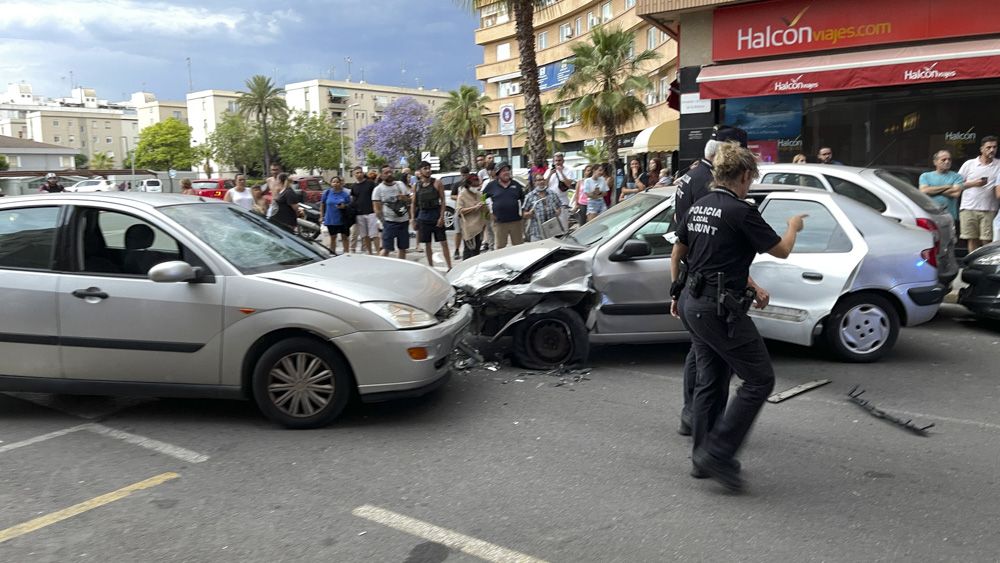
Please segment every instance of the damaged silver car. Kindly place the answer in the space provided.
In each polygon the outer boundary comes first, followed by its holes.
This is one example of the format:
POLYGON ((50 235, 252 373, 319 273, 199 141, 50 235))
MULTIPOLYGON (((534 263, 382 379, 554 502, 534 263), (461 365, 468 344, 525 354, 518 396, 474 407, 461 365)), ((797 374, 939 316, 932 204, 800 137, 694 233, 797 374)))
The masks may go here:
MULTIPOLYGON (((492 252, 459 264, 447 275, 461 302, 471 304, 475 311, 473 331, 494 339, 513 336, 512 358, 522 366, 536 370, 585 362, 592 344, 667 342, 689 339, 680 321, 669 314, 669 258, 672 250, 674 205, 672 189, 651 190, 615 206, 572 233, 555 238, 492 252)), ((779 189, 757 193, 763 218, 781 232, 788 214, 807 213, 810 217, 789 258, 780 263, 759 255, 751 268, 752 277, 773 294, 768 308, 751 313, 763 337, 809 346, 824 338, 840 360, 875 362, 892 348, 900 327, 923 323, 934 317, 946 291, 938 282, 933 239, 927 231, 895 223, 851 199, 818 190, 779 189)))

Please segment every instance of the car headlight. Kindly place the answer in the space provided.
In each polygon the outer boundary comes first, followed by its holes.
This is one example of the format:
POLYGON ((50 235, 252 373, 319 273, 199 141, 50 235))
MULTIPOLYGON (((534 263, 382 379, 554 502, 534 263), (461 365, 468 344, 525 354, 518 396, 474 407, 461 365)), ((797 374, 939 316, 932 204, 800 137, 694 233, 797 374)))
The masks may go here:
POLYGON ((365 308, 380 316, 398 329, 411 329, 422 328, 434 325, 438 323, 437 319, 431 314, 418 308, 401 303, 389 302, 368 302, 362 304, 365 308))
POLYGON ((1000 265, 1000 254, 993 254, 985 256, 976 259, 971 263, 975 265, 986 266, 995 266, 1000 265))

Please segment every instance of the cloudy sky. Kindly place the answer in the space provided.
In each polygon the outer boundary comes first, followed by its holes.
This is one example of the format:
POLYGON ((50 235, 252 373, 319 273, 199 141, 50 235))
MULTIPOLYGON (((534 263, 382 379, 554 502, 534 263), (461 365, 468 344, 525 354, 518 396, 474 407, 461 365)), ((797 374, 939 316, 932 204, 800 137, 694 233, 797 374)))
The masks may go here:
POLYGON ((191 76, 194 89, 242 89, 246 78, 257 73, 274 77, 279 85, 316 78, 347 79, 346 57, 351 57, 351 78, 372 83, 452 89, 463 83, 474 84, 474 65, 482 62, 482 49, 472 42, 477 19, 453 0, 299 0, 266 2, 261 0, 179 0, 168 2, 125 0, 3 0, 0 18, 0 87, 23 81, 31 83, 35 94, 58 98, 69 94, 71 76, 75 84, 95 88, 99 98, 118 101, 138 90, 153 92, 160 100, 183 100, 188 88, 187 57, 191 58, 191 76))

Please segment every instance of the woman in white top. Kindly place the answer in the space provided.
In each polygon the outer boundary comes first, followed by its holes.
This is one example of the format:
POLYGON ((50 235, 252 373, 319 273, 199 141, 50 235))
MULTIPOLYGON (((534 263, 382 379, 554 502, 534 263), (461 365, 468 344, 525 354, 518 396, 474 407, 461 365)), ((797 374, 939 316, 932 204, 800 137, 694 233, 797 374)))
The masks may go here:
POLYGON ((246 187, 246 177, 242 174, 236 175, 236 186, 228 190, 223 199, 228 202, 233 203, 247 210, 252 211, 254 206, 254 198, 251 190, 246 187))

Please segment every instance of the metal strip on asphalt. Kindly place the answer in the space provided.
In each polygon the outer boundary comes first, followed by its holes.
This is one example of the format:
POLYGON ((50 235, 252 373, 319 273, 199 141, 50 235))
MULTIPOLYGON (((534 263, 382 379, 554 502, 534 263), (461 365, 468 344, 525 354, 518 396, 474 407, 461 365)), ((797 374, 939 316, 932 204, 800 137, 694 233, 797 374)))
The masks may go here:
MULTIPOLYGON (((1000 424, 942 416, 890 408, 879 407, 887 413, 904 415, 912 417, 930 419, 959 424, 969 425, 991 430, 1000 430, 1000 424)), ((845 401, 841 401, 808 397, 803 397, 801 400, 821 403, 838 406, 849 404, 845 401)))
POLYGON ((364 505, 353 510, 354 515, 409 534, 452 548, 487 561, 501 563, 547 563, 540 559, 444 528, 413 518, 371 505, 364 505))
POLYGON ((134 492, 150 488, 179 477, 179 473, 167 472, 66 508, 0 531, 0 543, 2 543, 62 521, 129 496, 134 492))
POLYGON ((8 451, 35 444, 82 430, 89 429, 90 424, 87 423, 55 431, 17 442, 11 443, 6 445, 0 446, 0 453, 4 453, 8 451))

